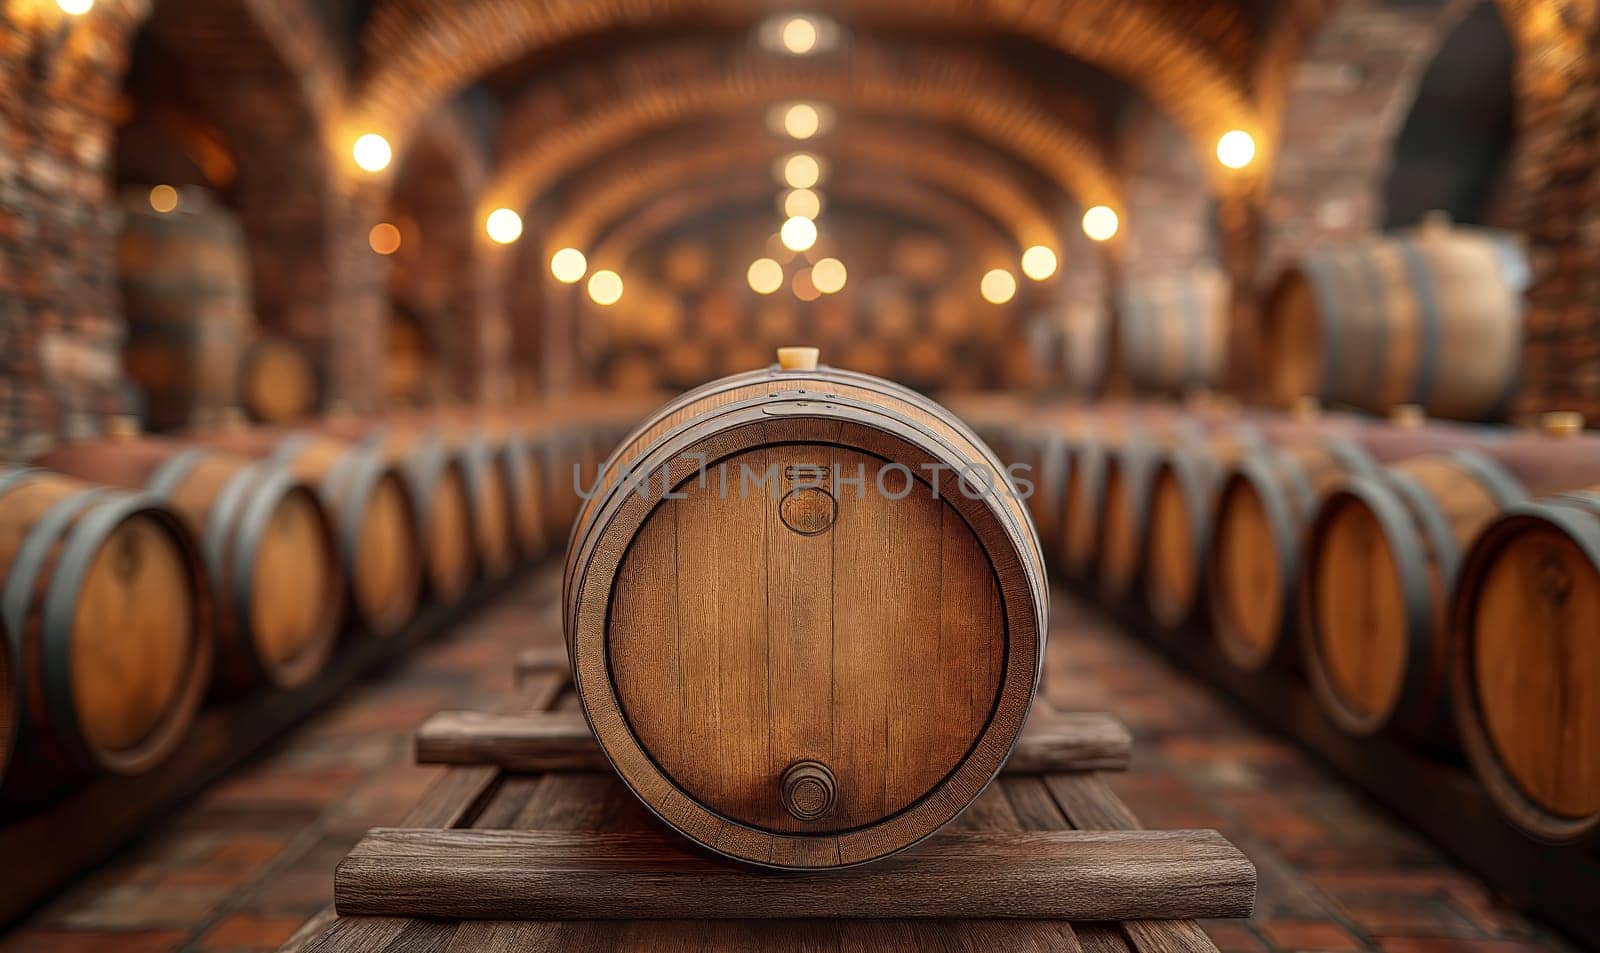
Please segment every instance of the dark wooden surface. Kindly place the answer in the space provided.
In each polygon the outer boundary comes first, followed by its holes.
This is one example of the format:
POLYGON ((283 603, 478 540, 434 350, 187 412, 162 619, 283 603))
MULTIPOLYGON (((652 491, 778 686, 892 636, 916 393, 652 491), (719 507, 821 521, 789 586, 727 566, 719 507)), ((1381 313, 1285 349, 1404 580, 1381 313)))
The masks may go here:
MULTIPOLYGON (((1150 920, 1083 924, 1060 920, 926 919, 544 920, 474 920, 445 922, 418 918, 336 915, 331 908, 311 920, 282 948, 287 953, 405 949, 555 951, 581 950, 696 951, 868 951, 946 949, 1112 953, 1215 953, 1216 948, 1192 920, 1150 920)), ((400 826, 484 831, 538 828, 547 831, 630 833, 660 840, 663 829, 609 771, 520 774, 482 766, 452 767, 400 826)), ((946 831, 952 835, 1134 829, 1139 824, 1096 773, 1007 775, 995 781, 946 831)), ((501 706, 504 711, 576 711, 561 653, 535 649, 518 661, 519 697, 501 706)), ((793 875, 770 873, 759 876, 781 878, 793 875)))
POLYGON ((0 859, 29 858, 27 863, 0 863, 0 925, 14 921, 149 827, 153 822, 251 756, 295 724, 331 702, 365 674, 402 654, 408 647, 444 629, 505 584, 496 584, 458 605, 424 610, 401 634, 385 639, 349 635, 328 667, 311 682, 293 691, 260 691, 204 712, 174 754, 150 773, 136 777, 106 777, 91 782, 62 799, 31 813, 0 817, 0 859))
POLYGON ((375 829, 349 853, 336 872, 336 905, 341 914, 475 919, 662 919, 681 915, 701 919, 836 918, 1052 918, 1084 921, 1248 916, 1253 904, 1256 877, 1249 861, 1215 831, 998 831, 942 833, 905 856, 849 869, 808 874, 775 874, 706 855, 668 832, 486 831, 375 829))
MULTIPOLYGON (((604 770, 610 768, 580 711, 567 710, 518 714, 460 711, 442 712, 427 719, 416 734, 416 758, 421 763, 494 765, 510 771, 529 772, 572 770, 604 770)), ((1118 770, 1127 767, 1132 745, 1130 732, 1116 719, 1104 713, 1087 712, 1061 713, 1039 699, 1004 770, 1008 773, 1034 774, 1052 772, 1118 770)))

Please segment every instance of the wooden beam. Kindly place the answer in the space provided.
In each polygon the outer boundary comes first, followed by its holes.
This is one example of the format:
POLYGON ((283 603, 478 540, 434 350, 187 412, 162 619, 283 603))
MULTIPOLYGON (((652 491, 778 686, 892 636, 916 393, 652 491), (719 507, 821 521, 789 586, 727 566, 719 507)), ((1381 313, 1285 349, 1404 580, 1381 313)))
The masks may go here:
POLYGON ((1033 918, 1098 921, 1249 916, 1254 903, 1255 867, 1215 831, 1107 832, 1076 831, 944 833, 899 858, 855 868, 811 874, 777 873, 740 865, 693 850, 683 840, 655 832, 617 833, 551 831, 374 829, 338 865, 334 897, 340 914, 457 919, 518 919, 1033 918))
MULTIPOLYGON (((495 766, 518 773, 572 770, 608 770, 610 766, 593 737, 581 712, 563 711, 516 714, 454 711, 438 713, 427 720, 416 733, 416 758, 419 763, 495 766)), ((1070 772, 1126 769, 1131 752, 1132 738, 1120 721, 1105 713, 1062 713, 1038 703, 1003 771, 1015 774, 1070 772)))

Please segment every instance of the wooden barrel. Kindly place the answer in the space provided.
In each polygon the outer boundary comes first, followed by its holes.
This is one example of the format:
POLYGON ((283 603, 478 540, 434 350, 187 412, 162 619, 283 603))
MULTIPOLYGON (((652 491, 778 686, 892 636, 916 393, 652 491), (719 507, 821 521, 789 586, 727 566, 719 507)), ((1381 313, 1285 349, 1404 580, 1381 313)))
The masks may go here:
POLYGON ((9 796, 24 788, 27 797, 63 779, 98 772, 133 775, 157 765, 181 742, 192 723, 210 677, 214 646, 202 565, 196 548, 179 518, 150 497, 100 487, 34 468, 0 468, 0 635, 0 768, 9 796))
POLYGON ((708 848, 738 860, 781 868, 816 869, 864 863, 906 848, 954 818, 997 771, 1021 728, 1039 675, 1049 600, 1036 534, 993 455, 950 413, 894 384, 843 371, 771 369, 715 382, 662 408, 612 455, 604 489, 585 505, 566 563, 565 623, 576 686, 600 743, 626 783, 659 817, 708 848), (904 638, 913 631, 941 631, 939 639, 904 638))
POLYGON ((1380 412, 1401 404, 1418 404, 1434 416, 1471 420, 1503 418, 1517 390, 1522 348, 1522 296, 1529 280, 1529 268, 1514 237, 1491 230, 1426 226, 1415 231, 1312 252, 1283 272, 1267 301, 1264 344, 1269 391, 1283 404, 1305 396, 1380 412))
POLYGON ((1295 645, 1287 636, 1300 601, 1302 536, 1323 498, 1350 477, 1377 474, 1380 465, 1428 453, 1475 445, 1483 440, 1481 433, 1471 428, 1364 425, 1338 419, 1326 421, 1320 433, 1296 435, 1274 443, 1263 443, 1247 449, 1223 479, 1219 491, 1210 553, 1207 561, 1208 609, 1212 630, 1225 657, 1240 669, 1255 670, 1289 657, 1295 645))
POLYGON ((288 689, 308 682, 331 658, 343 612, 343 582, 333 527, 314 489, 281 463, 260 461, 160 438, 117 437, 65 445, 37 460, 40 465, 90 481, 145 491, 173 508, 199 542, 210 580, 219 658, 217 683, 228 689, 263 683, 288 689))
POLYGON ((360 629, 380 637, 393 636, 412 618, 418 602, 422 571, 421 524, 405 476, 375 448, 312 433, 263 428, 231 428, 193 433, 186 438, 197 445, 284 463, 292 475, 314 486, 332 518, 337 537, 339 558, 346 587, 346 603, 360 629))
POLYGON ((502 449, 501 462, 505 472, 505 482, 509 492, 510 524, 514 532, 518 553, 525 559, 534 559, 547 552, 552 542, 551 528, 547 526, 543 507, 544 487, 542 483, 535 438, 523 428, 514 426, 507 429, 501 439, 502 449))
POLYGON ((283 337, 267 333, 260 333, 248 346, 240 365, 238 403, 254 421, 270 424, 289 424, 304 420, 314 412, 319 401, 321 388, 315 366, 300 346, 283 337))
POLYGON ((174 429, 212 421, 235 402, 240 359, 253 318, 250 269, 243 233, 235 215, 214 203, 202 189, 185 188, 177 208, 165 214, 153 211, 147 188, 126 192, 122 202, 123 226, 118 242, 119 281, 127 330, 123 360, 129 375, 142 391, 145 422, 153 429, 174 429))
POLYGON ((1452 705, 1461 743, 1478 778, 1505 816, 1531 836, 1554 843, 1593 840, 1600 831, 1600 485, 1582 491, 1517 505, 1488 526, 1464 558, 1450 618, 1454 643, 1452 705))
POLYGON ((1141 407, 1112 407, 1083 425, 1070 449, 1065 467, 1060 555, 1061 565, 1068 574, 1088 579, 1096 572, 1106 525, 1106 497, 1113 456, 1132 439, 1147 440, 1148 412, 1141 407))
POLYGON ((1199 268, 1187 272, 1126 280, 1118 295, 1118 333, 1115 337, 1122 372, 1135 389, 1141 392, 1175 395, 1211 388, 1223 382, 1230 305, 1228 282, 1218 268, 1199 268))
POLYGON ((376 419, 337 415, 318 421, 320 430, 371 449, 398 472, 420 531, 422 571, 429 595, 438 603, 453 603, 464 596, 478 568, 479 553, 474 512, 475 478, 468 473, 466 457, 449 442, 438 428, 412 422, 393 426, 376 419))

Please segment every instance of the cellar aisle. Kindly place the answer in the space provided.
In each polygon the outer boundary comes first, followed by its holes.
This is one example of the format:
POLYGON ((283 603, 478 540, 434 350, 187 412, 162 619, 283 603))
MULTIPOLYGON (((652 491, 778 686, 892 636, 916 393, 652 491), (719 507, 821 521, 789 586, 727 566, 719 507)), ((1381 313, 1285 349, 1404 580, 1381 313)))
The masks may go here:
MULTIPOLYGON (((330 900, 334 865, 368 827, 396 822, 441 770, 411 765, 411 731, 439 708, 487 705, 512 691, 512 658, 535 640, 558 640, 559 575, 548 568, 531 576, 434 644, 421 648, 276 745, 270 752, 149 832, 138 844, 0 941, 0 951, 271 951, 330 900)), ((1047 692, 1062 709, 1108 709, 1126 720, 1138 739, 1132 771, 1113 780, 1115 790, 1150 828, 1217 827, 1257 863, 1262 884, 1255 919, 1206 925, 1222 951, 1379 950, 1409 953, 1566 949, 1553 935, 1497 905, 1476 881, 1289 745, 1255 728, 1199 684, 1174 671, 1164 660, 1058 591, 1047 692)))

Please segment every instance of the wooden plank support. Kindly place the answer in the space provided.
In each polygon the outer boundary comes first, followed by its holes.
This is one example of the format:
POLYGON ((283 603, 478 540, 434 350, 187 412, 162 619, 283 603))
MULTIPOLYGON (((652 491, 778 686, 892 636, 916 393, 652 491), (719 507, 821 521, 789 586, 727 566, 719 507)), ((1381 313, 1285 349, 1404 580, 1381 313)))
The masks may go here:
POLYGON ((570 681, 570 664, 565 647, 559 644, 548 646, 541 646, 523 649, 517 656, 514 663, 514 681, 519 685, 528 678, 552 671, 561 672, 566 681, 570 681))
POLYGON ((654 832, 616 833, 548 831, 374 829, 340 862, 335 879, 335 901, 339 914, 456 919, 511 919, 1032 918, 1101 921, 1249 916, 1254 904, 1255 867, 1216 831, 1064 831, 944 833, 902 857, 862 867, 808 874, 762 871, 693 851, 680 839, 654 832))
MULTIPOLYGON (((517 773, 578 770, 608 770, 610 766, 597 744, 581 712, 563 711, 517 714, 453 711, 438 713, 427 720, 416 733, 416 758, 419 763, 496 766, 517 773)), ((1061 713, 1042 705, 1037 706, 1004 769, 1006 773, 1023 774, 1126 769, 1131 751, 1131 736, 1123 723, 1105 713, 1061 713)))

